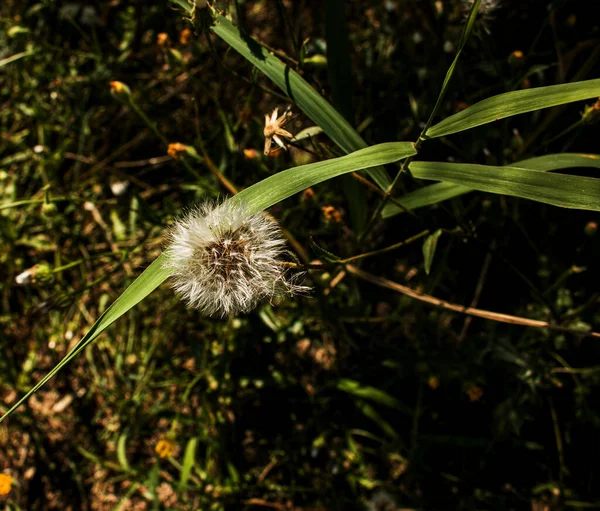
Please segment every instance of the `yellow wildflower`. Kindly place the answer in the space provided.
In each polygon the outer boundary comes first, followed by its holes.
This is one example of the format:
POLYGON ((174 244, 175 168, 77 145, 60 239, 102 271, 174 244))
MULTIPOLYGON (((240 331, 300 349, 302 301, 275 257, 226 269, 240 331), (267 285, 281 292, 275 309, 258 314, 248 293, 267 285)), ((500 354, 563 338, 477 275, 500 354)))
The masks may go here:
POLYGON ((187 45, 191 37, 192 33, 191 29, 185 28, 187 29, 182 30, 180 34, 180 43, 183 45, 187 45))
POLYGON ((111 81, 110 84, 110 89, 112 94, 116 95, 120 95, 125 94, 129 95, 131 92, 128 86, 122 82, 118 81, 111 81))
POLYGON ((324 216, 327 221, 332 221, 336 223, 341 223, 342 219, 341 214, 334 206, 325 206, 321 208, 324 216))
POLYGON ((258 151, 255 150, 257 149, 249 148, 251 149, 244 149, 243 152, 244 155, 247 160, 251 160, 259 158, 258 151))
POLYGON ((469 398, 472 402, 476 402, 480 400, 483 396, 484 392, 482 388, 479 386, 475 385, 467 390, 467 395, 468 393, 469 398))
POLYGON ((6 495, 10 492, 12 483, 12 477, 6 474, 0 474, 0 496, 5 495, 6 495))
POLYGON ((157 444, 155 448, 155 451, 161 459, 171 457, 174 453, 177 446, 173 439, 167 437, 163 437, 157 444))
POLYGON ((177 143, 173 143, 169 144, 168 149, 168 154, 173 158, 178 158, 181 153, 186 152, 186 145, 182 144, 183 143, 175 142, 177 143))
POLYGON ((169 41, 169 37, 167 33, 162 32, 157 35, 157 42, 158 46, 163 47, 167 45, 169 41))

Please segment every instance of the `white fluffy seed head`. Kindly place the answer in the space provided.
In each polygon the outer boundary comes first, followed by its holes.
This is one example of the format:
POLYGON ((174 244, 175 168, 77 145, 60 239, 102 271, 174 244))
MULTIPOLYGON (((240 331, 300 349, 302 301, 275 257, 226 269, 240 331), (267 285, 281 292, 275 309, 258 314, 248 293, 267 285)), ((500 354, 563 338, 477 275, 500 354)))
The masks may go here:
POLYGON ((285 243, 281 231, 276 222, 262 214, 248 214, 245 206, 236 201, 230 200, 221 203, 206 203, 195 208, 183 217, 177 220, 169 230, 165 267, 170 270, 172 288, 192 307, 207 315, 224 317, 250 311, 264 300, 274 300, 284 295, 305 292, 308 288, 295 284, 297 276, 290 275, 282 260, 285 250, 285 243))

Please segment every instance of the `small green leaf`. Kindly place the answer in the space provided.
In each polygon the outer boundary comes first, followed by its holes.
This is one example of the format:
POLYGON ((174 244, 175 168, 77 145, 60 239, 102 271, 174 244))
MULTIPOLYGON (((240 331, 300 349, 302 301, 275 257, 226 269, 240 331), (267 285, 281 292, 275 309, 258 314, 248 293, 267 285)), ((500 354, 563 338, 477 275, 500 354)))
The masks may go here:
POLYGON ((194 437, 188 441, 185 450, 178 488, 180 492, 184 490, 190 477, 193 468, 195 463, 195 457, 198 438, 194 437))
POLYGON ((126 454, 126 447, 127 435, 124 433, 119 436, 117 444, 117 458, 122 468, 126 472, 130 472, 131 468, 128 462, 126 454))
POLYGON ((391 438, 395 440, 399 440, 399 435, 389 423, 377 412, 373 406, 360 399, 355 401, 355 405, 366 417, 370 419, 378 425, 381 430, 391 438))
POLYGON ((347 379, 341 379, 338 383, 337 388, 343 391, 358 397, 370 400, 412 416, 412 410, 395 398, 384 391, 370 386, 364 386, 355 380, 347 379))
POLYGON ((439 229, 427 237, 424 243, 422 248, 424 259, 424 265, 426 274, 429 275, 433 260, 438 240, 442 233, 442 229, 439 229))
POLYGON ((430 128, 426 133, 427 137, 432 138, 449 135, 512 116, 558 105, 594 98, 600 96, 600 79, 521 90, 508 92, 485 99, 460 112, 449 117, 430 128))

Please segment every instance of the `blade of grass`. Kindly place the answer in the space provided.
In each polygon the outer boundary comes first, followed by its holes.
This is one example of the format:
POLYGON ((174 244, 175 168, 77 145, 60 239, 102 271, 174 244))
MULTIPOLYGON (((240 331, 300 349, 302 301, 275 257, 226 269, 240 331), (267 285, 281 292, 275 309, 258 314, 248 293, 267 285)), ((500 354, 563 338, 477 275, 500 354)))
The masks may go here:
MULTIPOLYGON (((312 164, 304 165, 283 171, 255 184, 229 199, 247 203, 250 214, 259 212, 296 193, 321 182, 357 170, 394 162, 414 154, 414 145, 406 142, 392 142, 369 147, 346 156, 312 164)), ((162 267, 166 255, 162 254, 148 267, 100 317, 91 328, 57 365, 0 418, 0 424, 8 417, 24 402, 51 379, 68 363, 83 350, 114 322, 145 298, 169 277, 168 270, 162 267)))
POLYGON ((516 167, 504 167, 457 163, 435 162, 413 162, 410 167, 411 171, 416 178, 446 181, 465 186, 481 191, 519 197, 563 207, 596 211, 600 211, 600 179, 553 173, 516 167))
MULTIPOLYGON (((474 190, 466 186, 449 182, 440 182, 420 188, 401 197, 396 200, 408 210, 412 210, 431 205, 465 194, 474 190)), ((551 171, 560 169, 582 167, 591 167, 600 168, 600 155, 573 153, 565 153, 563 154, 552 154, 528 159, 513 163, 511 166, 541 171, 551 171)), ((382 218, 388 218, 404 212, 404 210, 394 204, 387 204, 382 213, 382 218)))
MULTIPOLYGON (((222 16, 218 16, 211 30, 262 72, 287 94, 292 101, 314 122, 321 127, 334 143, 340 147, 344 152, 349 153, 367 147, 366 143, 341 114, 297 73, 279 59, 270 53, 254 39, 241 33, 228 19, 222 16)), ((368 173, 378 185, 385 190, 390 184, 389 176, 383 167, 370 168, 368 173)))
POLYGON ((584 81, 515 91, 505 93, 485 99, 466 109, 445 119, 427 130, 426 137, 431 138, 449 135, 512 116, 554 106, 572 102, 594 98, 600 96, 600 79, 584 81))

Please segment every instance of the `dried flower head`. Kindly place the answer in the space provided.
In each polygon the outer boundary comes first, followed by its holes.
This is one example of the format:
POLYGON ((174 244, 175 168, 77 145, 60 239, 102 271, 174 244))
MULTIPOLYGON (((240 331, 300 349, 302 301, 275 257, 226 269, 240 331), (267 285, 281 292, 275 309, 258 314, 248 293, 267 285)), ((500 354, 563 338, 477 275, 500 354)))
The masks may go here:
POLYGON ((305 292, 308 288, 296 284, 297 275, 291 275, 283 260, 285 242, 277 223, 263 214, 248 214, 247 207, 236 201, 230 200, 220 204, 210 203, 199 206, 173 224, 169 232, 169 242, 165 267, 171 271, 172 286, 189 305, 210 316, 224 317, 250 311, 264 300, 274 300, 284 295, 305 292))
POLYGON ((281 117, 278 117, 278 108, 276 108, 271 115, 265 114, 265 122, 264 135, 265 139, 264 154, 268 156, 270 154, 272 142, 274 140, 278 146, 285 150, 286 150, 285 144, 280 137, 284 137, 292 140, 295 137, 291 133, 283 128, 291 119, 293 116, 289 110, 286 110, 281 117))

